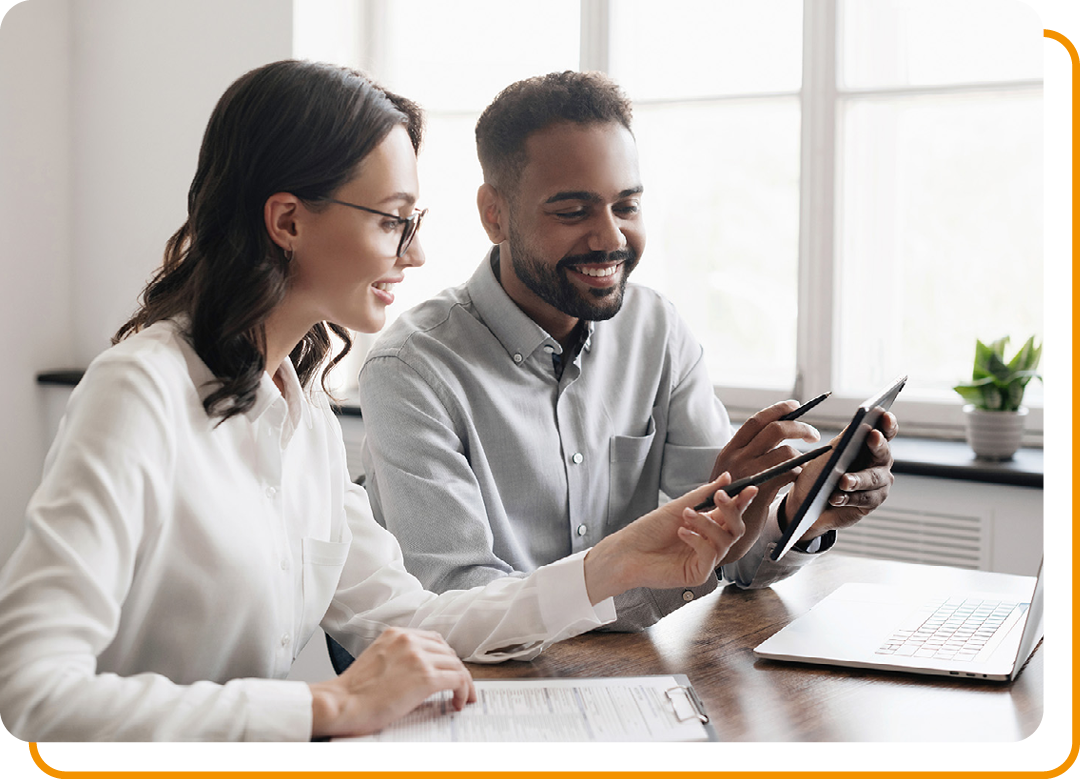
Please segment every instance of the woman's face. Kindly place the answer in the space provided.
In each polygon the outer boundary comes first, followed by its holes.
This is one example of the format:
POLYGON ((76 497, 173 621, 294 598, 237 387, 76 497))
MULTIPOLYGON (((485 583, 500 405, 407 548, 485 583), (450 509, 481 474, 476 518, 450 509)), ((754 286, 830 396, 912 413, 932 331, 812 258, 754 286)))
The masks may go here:
MULTIPOLYGON (((316 321, 326 321, 363 332, 377 332, 385 324, 385 308, 394 302, 394 286, 403 280, 404 267, 423 265, 424 257, 417 235, 402 258, 395 256, 404 225, 393 219, 339 204, 325 203, 314 210, 300 205, 302 225, 296 237, 289 295, 316 321)), ((335 199, 405 218, 413 213, 419 192, 416 157, 405 127, 399 125, 359 164, 357 175, 330 195, 335 199)))

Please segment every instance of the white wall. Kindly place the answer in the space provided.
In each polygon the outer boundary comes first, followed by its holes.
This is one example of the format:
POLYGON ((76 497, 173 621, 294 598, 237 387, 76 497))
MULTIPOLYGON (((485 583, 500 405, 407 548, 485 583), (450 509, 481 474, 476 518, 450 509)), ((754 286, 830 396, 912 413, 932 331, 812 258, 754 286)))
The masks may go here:
POLYGON ((0 330, 0 362, 7 370, 0 387, 0 406, 5 412, 0 447, 0 563, 6 560, 21 534, 25 506, 38 481, 45 452, 47 393, 35 386, 35 374, 51 368, 85 367, 134 308, 144 283, 160 262, 165 241, 181 223, 203 129, 216 100, 232 80, 257 65, 292 56, 292 0, 28 0, 8 12, 0 26, 0 330))

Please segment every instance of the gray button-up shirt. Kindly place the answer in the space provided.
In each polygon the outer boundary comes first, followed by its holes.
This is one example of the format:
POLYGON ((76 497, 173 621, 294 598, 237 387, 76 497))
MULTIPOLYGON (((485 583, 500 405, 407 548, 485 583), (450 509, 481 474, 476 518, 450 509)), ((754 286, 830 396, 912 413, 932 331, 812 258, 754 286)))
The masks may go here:
MULTIPOLYGON (((587 324, 580 350, 572 355, 521 310, 503 290, 487 258, 466 284, 447 290, 402 315, 377 341, 360 372, 359 390, 366 431, 363 460, 374 515, 399 539, 408 569, 433 591, 474 587, 504 575, 526 572, 592 545, 658 506, 664 495, 678 496, 708 480, 717 453, 733 434, 728 414, 716 397, 703 362, 702 349, 668 300, 649 288, 628 284, 622 310, 610 320, 587 324), (552 360, 568 361, 559 376, 552 360)), ((639 629, 718 585, 715 577, 700 588, 665 591, 634 590, 616 599, 617 629, 639 629)), ((773 516, 761 542, 727 574, 743 586, 764 586, 787 575, 813 556, 792 551, 780 563, 761 562, 769 544, 780 536, 773 516)))

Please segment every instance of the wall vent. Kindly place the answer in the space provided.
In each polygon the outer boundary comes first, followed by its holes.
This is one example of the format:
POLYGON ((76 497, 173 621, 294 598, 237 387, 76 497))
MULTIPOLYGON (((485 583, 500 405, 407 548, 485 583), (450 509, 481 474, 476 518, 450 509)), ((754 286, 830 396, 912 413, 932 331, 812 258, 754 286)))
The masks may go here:
POLYGON ((970 569, 988 570, 990 561, 989 536, 984 518, 976 516, 948 515, 891 508, 883 506, 851 527, 840 531, 834 550, 857 556, 936 565, 947 565, 970 569))

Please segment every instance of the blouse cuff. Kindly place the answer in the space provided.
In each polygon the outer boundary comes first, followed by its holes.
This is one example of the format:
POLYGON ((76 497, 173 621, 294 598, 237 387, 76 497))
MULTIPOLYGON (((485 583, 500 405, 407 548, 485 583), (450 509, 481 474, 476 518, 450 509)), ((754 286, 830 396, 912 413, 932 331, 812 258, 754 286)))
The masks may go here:
POLYGON ((312 732, 312 695, 309 685, 303 682, 252 678, 243 680, 248 716, 248 726, 242 739, 252 741, 310 741, 312 732))
POLYGON ((555 631, 560 639, 581 633, 614 621, 617 617, 613 598, 607 598, 594 606, 590 603, 585 582, 584 559, 589 550, 584 550, 536 570, 541 616, 546 627, 551 631, 555 631))

